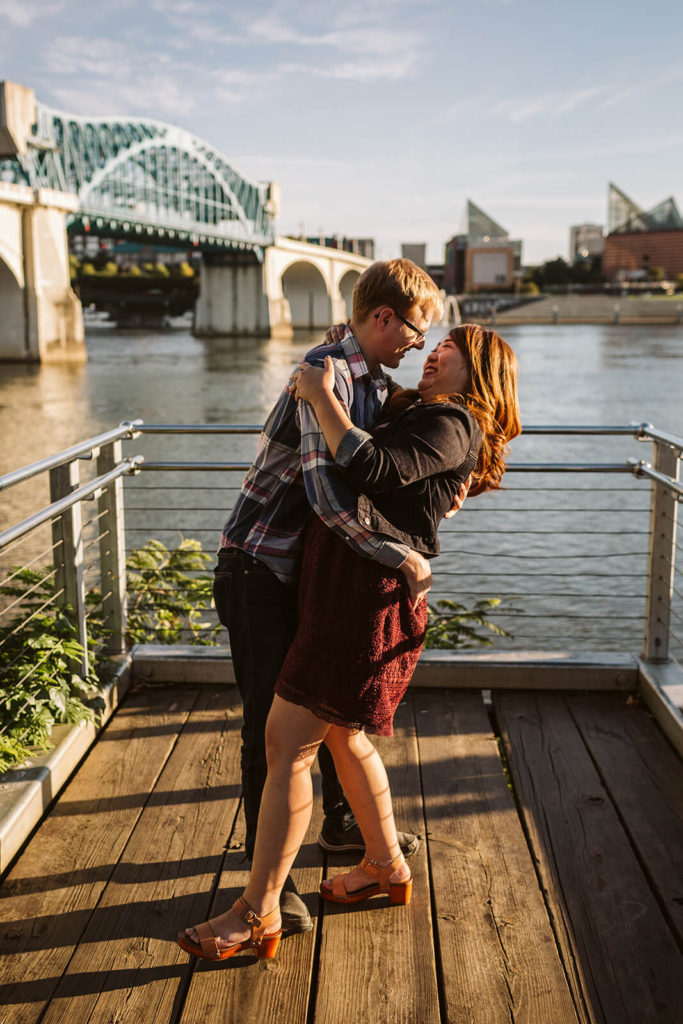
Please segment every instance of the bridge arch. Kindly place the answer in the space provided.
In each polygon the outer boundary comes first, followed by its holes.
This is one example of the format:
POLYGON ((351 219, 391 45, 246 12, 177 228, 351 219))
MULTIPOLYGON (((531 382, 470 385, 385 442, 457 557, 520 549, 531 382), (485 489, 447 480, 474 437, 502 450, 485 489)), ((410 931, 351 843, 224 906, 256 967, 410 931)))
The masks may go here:
POLYGON ((308 329, 327 328, 332 322, 333 318, 332 303, 326 280, 320 268, 309 260, 299 259, 289 263, 281 274, 281 285, 283 294, 289 305, 291 325, 294 329, 308 329))
POLYGON ((25 357, 25 332, 24 280, 23 261, 23 206, 0 202, 0 309, 2 313, 0 320, 0 357, 8 359, 25 357))
POLYGON ((0 253, 0 307, 2 314, 0 321, 0 353, 4 359, 23 358, 25 351, 25 318, 23 288, 22 284, 0 253))
POLYGON ((351 317, 352 311, 352 298, 355 285, 361 274, 360 270, 352 269, 348 269, 342 276, 339 282, 339 291, 345 306, 347 319, 351 317))
POLYGON ((447 326, 460 326, 462 322, 462 318, 457 298, 452 295, 444 297, 444 313, 442 321, 442 325, 447 326))

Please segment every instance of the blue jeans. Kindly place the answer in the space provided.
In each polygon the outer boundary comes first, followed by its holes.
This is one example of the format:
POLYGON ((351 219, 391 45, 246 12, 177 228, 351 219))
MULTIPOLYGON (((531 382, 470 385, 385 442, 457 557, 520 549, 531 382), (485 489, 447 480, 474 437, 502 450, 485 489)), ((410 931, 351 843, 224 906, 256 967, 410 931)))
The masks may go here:
MULTIPOLYGON (((265 742, 265 727, 280 669, 297 629, 296 592, 283 584, 267 566, 242 550, 236 548, 219 552, 213 587, 215 606, 220 620, 229 632, 235 678, 243 703, 243 717, 241 761, 243 803, 246 822, 246 853, 250 859, 253 853, 259 807, 267 773, 265 742)), ((318 753, 323 785, 323 808, 326 816, 348 820, 350 810, 338 780, 331 755, 323 743, 318 753)))

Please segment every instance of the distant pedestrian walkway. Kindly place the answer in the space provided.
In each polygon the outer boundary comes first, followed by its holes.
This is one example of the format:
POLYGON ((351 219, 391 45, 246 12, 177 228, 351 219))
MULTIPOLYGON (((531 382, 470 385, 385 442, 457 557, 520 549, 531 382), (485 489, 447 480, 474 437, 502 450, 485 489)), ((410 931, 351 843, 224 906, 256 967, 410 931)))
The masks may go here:
POLYGON ((496 314, 498 325, 529 323, 566 323, 683 324, 683 292, 671 297, 658 296, 646 297, 625 297, 609 295, 583 295, 575 294, 547 296, 496 314))

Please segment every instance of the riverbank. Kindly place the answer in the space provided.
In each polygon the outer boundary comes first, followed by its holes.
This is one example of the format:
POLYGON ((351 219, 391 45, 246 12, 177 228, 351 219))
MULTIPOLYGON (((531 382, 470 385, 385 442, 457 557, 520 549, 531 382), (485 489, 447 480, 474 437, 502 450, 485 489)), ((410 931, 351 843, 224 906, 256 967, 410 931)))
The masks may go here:
POLYGON ((683 325, 683 293, 669 297, 660 295, 648 297, 634 296, 623 297, 600 295, 549 295, 510 309, 496 313, 495 317, 477 316, 478 321, 489 324, 495 322, 500 325, 551 324, 559 323, 572 324, 679 325, 683 325))

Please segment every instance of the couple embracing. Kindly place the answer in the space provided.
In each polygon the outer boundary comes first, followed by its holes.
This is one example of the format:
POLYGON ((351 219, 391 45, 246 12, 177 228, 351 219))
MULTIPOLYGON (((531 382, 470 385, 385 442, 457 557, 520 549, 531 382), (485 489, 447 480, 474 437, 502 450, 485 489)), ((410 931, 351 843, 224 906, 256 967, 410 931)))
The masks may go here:
POLYGON ((353 903, 386 893, 393 904, 407 904, 411 897, 411 870, 405 859, 417 850, 418 837, 396 830, 385 768, 367 734, 392 735, 392 718, 414 671, 425 635, 431 559, 438 554, 437 527, 469 495, 501 486, 507 442, 520 432, 514 353, 496 333, 471 324, 453 329, 427 357, 416 390, 399 388, 381 368, 396 368, 407 351, 424 346, 426 332, 442 310, 440 294, 430 277, 407 259, 375 263, 357 281, 349 325, 331 329, 323 346, 311 350, 292 376, 266 421, 257 453, 222 537, 213 593, 220 620, 229 630, 235 677, 243 701, 242 776, 247 856, 252 860, 248 885, 230 910, 178 934, 180 946, 197 957, 221 960, 248 949, 263 958, 274 957, 281 935, 311 929, 311 920, 288 875, 309 824, 312 805, 311 765, 318 755, 322 777, 324 822, 319 842, 327 850, 360 850, 364 855, 359 867, 321 883, 321 897, 337 903, 353 903))

